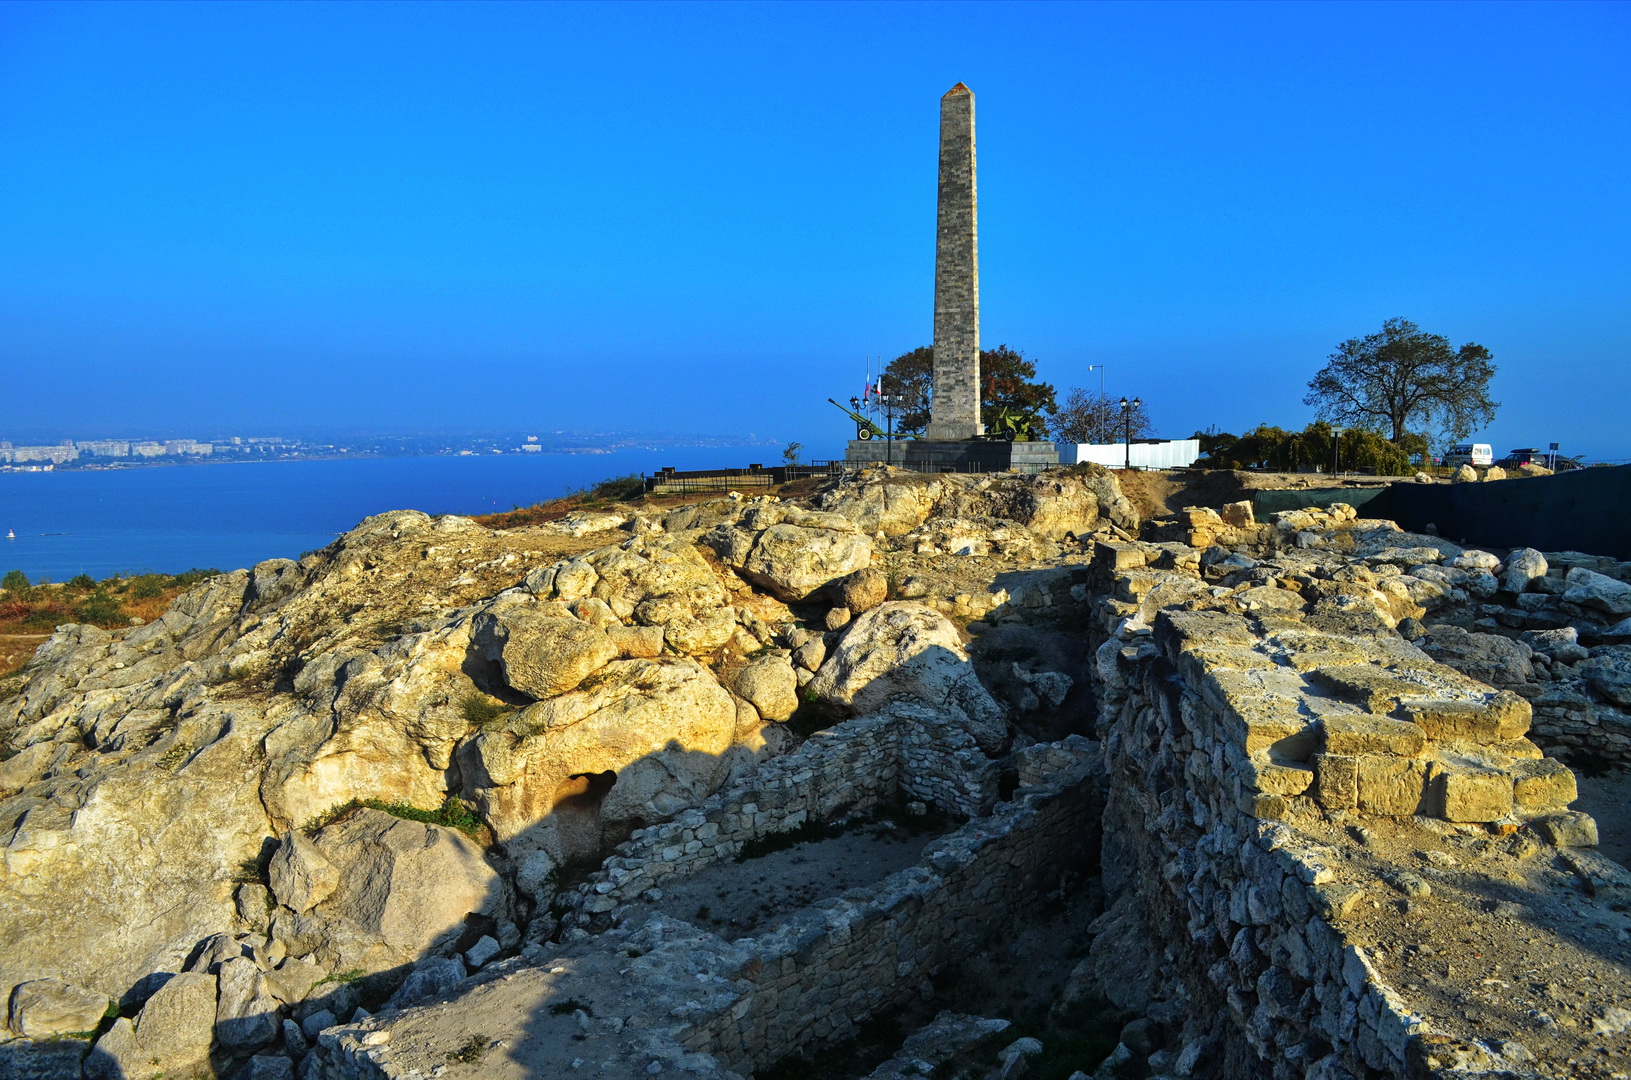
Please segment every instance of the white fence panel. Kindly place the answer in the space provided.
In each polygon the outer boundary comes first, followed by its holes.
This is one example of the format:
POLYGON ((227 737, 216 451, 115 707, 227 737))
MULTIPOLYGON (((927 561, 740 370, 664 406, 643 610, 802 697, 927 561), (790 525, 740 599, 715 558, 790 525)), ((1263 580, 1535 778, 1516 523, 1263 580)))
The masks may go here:
POLYGON ((1114 468, 1121 468, 1130 461, 1131 467, 1149 469, 1170 469, 1188 467, 1201 456, 1199 439, 1152 442, 1133 442, 1130 447, 1123 443, 1103 444, 1058 444, 1061 464, 1091 462, 1114 468))

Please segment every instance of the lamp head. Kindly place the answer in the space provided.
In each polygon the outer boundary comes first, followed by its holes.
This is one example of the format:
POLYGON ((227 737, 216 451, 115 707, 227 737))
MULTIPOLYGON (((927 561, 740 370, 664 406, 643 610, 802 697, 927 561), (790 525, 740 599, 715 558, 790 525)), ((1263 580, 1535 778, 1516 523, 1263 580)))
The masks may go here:
POLYGON ((1124 397, 1122 397, 1119 402, 1119 407, 1124 410, 1128 407, 1128 400, 1124 397))

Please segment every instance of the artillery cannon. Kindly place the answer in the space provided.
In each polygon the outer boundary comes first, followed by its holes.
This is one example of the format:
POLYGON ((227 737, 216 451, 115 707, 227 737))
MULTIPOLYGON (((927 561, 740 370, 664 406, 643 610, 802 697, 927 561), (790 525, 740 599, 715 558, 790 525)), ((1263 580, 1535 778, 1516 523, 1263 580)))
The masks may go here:
POLYGON ((853 420, 857 426, 857 440, 867 441, 885 436, 885 432, 870 419, 859 412, 847 408, 830 397, 828 400, 853 420))

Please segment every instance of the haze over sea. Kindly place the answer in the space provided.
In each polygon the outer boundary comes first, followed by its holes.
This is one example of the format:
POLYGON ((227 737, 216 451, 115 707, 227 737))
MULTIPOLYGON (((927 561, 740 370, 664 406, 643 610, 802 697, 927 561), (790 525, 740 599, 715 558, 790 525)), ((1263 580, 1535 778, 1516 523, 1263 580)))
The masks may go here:
POLYGON ((126 470, 0 473, 0 572, 19 568, 33 580, 61 581, 83 572, 95 578, 139 572, 177 573, 197 566, 230 570, 323 547, 368 516, 397 508, 472 515, 502 511, 561 495, 605 478, 673 466, 681 469, 772 464, 779 455, 771 448, 707 447, 570 455, 562 454, 412 457, 141 467, 126 470))

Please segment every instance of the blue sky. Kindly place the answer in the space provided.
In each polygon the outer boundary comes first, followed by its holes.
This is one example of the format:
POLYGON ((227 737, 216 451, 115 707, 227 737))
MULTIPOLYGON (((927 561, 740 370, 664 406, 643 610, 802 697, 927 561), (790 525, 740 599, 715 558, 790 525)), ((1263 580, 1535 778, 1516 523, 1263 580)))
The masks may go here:
POLYGON ((1144 397, 1162 434, 1306 422, 1305 385, 1336 344, 1397 316, 1494 351, 1497 450, 1552 441, 1598 458, 1630 458, 1631 334, 1631 6, 1623 4, 730 4, 31 4, 0 4, 0 435, 571 427, 756 434, 805 442, 816 457, 840 453, 849 426, 824 400, 857 392, 866 363, 930 341, 938 97, 960 79, 977 93, 983 341, 1023 349, 1057 387, 1098 386, 1144 397))

